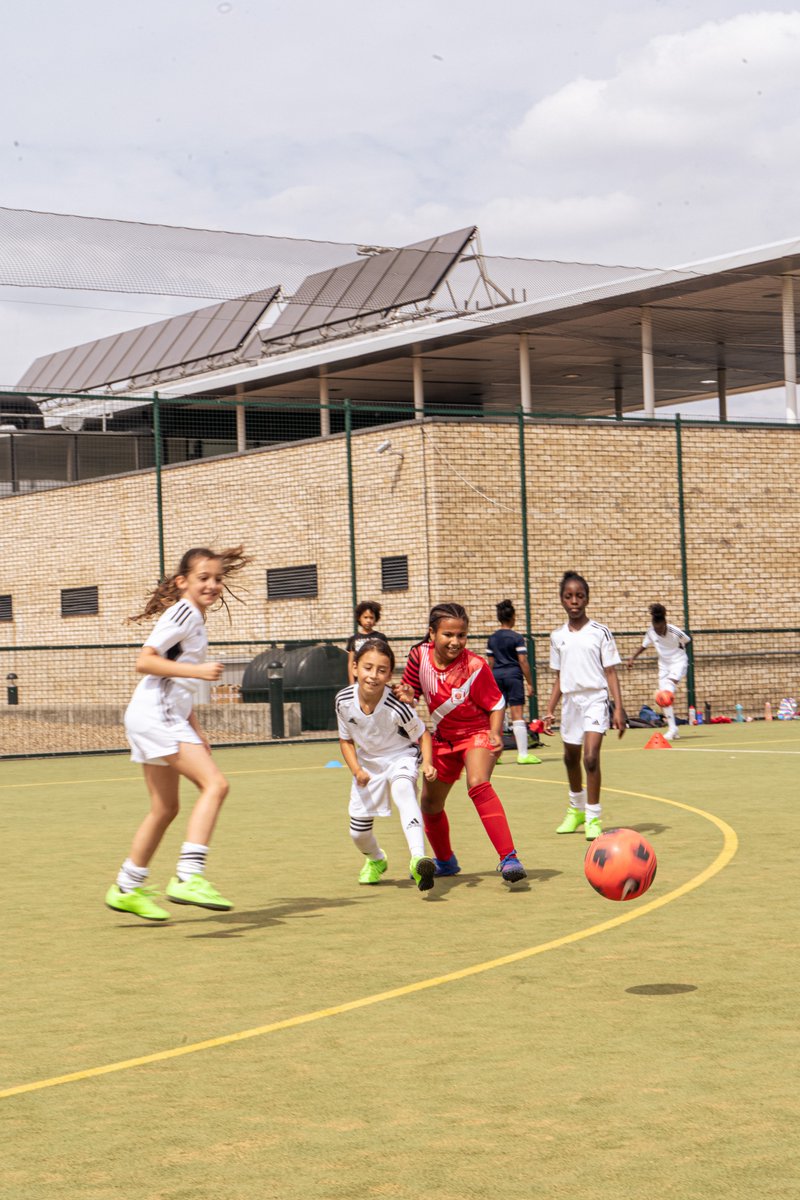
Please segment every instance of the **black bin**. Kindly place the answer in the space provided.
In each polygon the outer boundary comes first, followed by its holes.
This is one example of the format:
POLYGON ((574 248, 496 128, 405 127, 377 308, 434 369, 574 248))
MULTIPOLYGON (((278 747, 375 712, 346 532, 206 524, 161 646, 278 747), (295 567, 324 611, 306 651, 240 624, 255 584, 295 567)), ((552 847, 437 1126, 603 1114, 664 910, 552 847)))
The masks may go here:
POLYGON ((268 650, 252 660, 245 670, 242 682, 242 700, 246 703, 269 703, 267 668, 271 662, 280 661, 284 664, 284 702, 299 702, 301 711, 301 729, 311 731, 337 730, 334 702, 335 694, 349 682, 347 675, 347 653, 340 648, 323 643, 286 650, 279 648, 268 650))

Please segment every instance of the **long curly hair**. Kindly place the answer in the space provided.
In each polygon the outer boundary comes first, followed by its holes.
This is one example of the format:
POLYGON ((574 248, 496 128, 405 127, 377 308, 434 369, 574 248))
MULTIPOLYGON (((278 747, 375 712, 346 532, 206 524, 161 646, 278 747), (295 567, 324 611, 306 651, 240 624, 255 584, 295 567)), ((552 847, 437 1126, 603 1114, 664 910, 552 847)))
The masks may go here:
POLYGON ((203 559, 216 559, 222 563, 223 591, 219 603, 213 608, 224 607, 230 617, 230 612, 225 593, 237 600, 241 599, 229 585, 229 579, 236 576, 253 561, 252 557, 245 554, 243 544, 218 551, 203 547, 197 547, 187 550, 183 555, 175 573, 161 580, 148 595, 143 610, 139 613, 128 618, 129 622, 134 623, 155 616, 159 616, 181 598, 181 592, 177 584, 177 578, 187 576, 195 563, 203 559))

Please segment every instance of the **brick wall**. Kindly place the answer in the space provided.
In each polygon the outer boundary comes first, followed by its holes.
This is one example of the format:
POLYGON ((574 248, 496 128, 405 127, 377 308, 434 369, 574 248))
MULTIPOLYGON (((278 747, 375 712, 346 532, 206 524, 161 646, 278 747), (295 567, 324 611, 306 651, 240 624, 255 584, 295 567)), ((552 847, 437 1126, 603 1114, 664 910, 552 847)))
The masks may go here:
MULTIPOLYGON (((456 598, 470 610, 477 649, 495 624, 494 604, 506 595, 515 601, 524 626, 518 434, 515 424, 434 420, 359 432, 352 439, 358 593, 384 603, 382 626, 389 635, 422 636, 430 604, 456 598), (380 557, 401 554, 409 556, 409 590, 381 594, 380 557), (375 453, 388 435, 395 453, 375 453)), ((246 602, 209 617, 210 640, 347 637, 352 626, 345 439, 342 435, 168 468, 162 475, 167 570, 190 545, 243 543, 256 559, 237 588, 246 602), (266 569, 310 564, 318 566, 319 598, 267 601, 266 569)), ((672 428, 563 423, 530 424, 526 430, 529 560, 534 629, 547 632, 563 620, 557 585, 564 568, 578 569, 591 583, 590 614, 619 630, 644 630, 649 602, 661 600, 674 623, 683 624, 675 433, 672 428)), ((147 627, 126 627, 124 617, 137 610, 158 572, 154 474, 143 472, 0 501, 1 592, 13 594, 14 622, 0 624, 0 645, 141 642, 147 627), (91 585, 99 588, 98 616, 60 617, 60 588, 91 585)), ((800 430, 715 426, 684 429, 683 452, 692 626, 715 628, 798 624, 799 569, 795 543, 800 519, 800 430)), ((9 669, 18 672, 22 704, 68 699, 92 703, 124 698, 135 683, 132 650, 1 655, 0 684, 9 669)), ((767 637, 756 658, 747 659, 741 639, 732 640, 704 665, 698 640, 698 684, 719 693, 720 706, 745 697, 756 708, 772 679, 778 692, 800 693, 793 639, 781 639, 779 660, 763 658, 772 645, 767 637)), ((625 679, 649 697, 654 687, 654 660, 625 679)))

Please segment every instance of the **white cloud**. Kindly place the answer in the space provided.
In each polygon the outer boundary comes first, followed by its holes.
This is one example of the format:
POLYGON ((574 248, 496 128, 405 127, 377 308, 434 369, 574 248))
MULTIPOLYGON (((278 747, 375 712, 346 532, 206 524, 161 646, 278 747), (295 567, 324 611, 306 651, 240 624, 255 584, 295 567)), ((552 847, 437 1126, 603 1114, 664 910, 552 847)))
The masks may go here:
POLYGON ((645 154, 652 158, 703 148, 713 160, 723 147, 747 154, 756 150, 755 141, 764 132, 786 140, 786 149, 797 130, 797 70, 800 59, 800 12, 780 13, 762 12, 704 24, 686 33, 657 37, 636 53, 628 55, 615 76, 603 79, 577 79, 536 103, 509 137, 510 153, 541 164, 572 163, 616 165, 621 155, 645 154))
MULTIPOLYGON (((749 0, 618 0, 610 7, 583 0, 567 6, 521 5, 518 0, 409 0, 399 8, 356 0, 336 9, 324 0, 294 5, 237 0, 223 12, 218 0, 181 0, 132 7, 82 0, 66 7, 30 0, 8 11, 0 53, 0 169, 3 205, 298 237, 398 244, 477 222, 488 254, 664 266, 790 237, 800 231, 796 202, 796 148, 800 141, 800 11, 769 6, 753 13, 749 0)), ((72 338, 55 335, 53 321, 41 320, 42 354, 72 338)), ((27 343, 37 328, 28 307, 21 318, 27 343)), ((14 376, 0 357, 0 379, 14 376)), ((86 328, 86 340, 105 331, 86 328)))

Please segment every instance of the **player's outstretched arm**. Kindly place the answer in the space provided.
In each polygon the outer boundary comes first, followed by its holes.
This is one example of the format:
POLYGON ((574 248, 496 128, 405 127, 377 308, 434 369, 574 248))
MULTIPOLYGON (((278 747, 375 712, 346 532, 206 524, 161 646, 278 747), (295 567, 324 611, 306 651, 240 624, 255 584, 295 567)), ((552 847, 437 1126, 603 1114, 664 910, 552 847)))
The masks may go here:
POLYGON ((430 732, 426 730, 421 736, 419 742, 422 760, 422 771, 425 779, 429 782, 434 782, 437 778, 437 772, 435 767, 433 766, 432 755, 433 746, 430 732))
POLYGON ((612 723, 617 730, 620 738, 624 735, 626 727, 626 715, 623 706, 618 675, 615 667, 610 666, 605 668, 605 672, 608 684, 609 692, 614 703, 614 713, 612 723))
POLYGON ((175 662, 161 655, 151 646, 143 646, 138 655, 135 666, 138 673, 163 677, 200 679, 209 682, 214 682, 220 678, 225 665, 218 662, 210 662, 195 664, 175 662))
POLYGON ((555 711, 561 699, 560 674, 556 674, 547 707, 547 711, 543 720, 543 732, 547 735, 552 734, 552 728, 555 717, 555 711))
POLYGON ((341 752, 346 764, 359 787, 365 787, 371 777, 359 764, 354 743, 350 740, 340 739, 340 746, 341 752))

